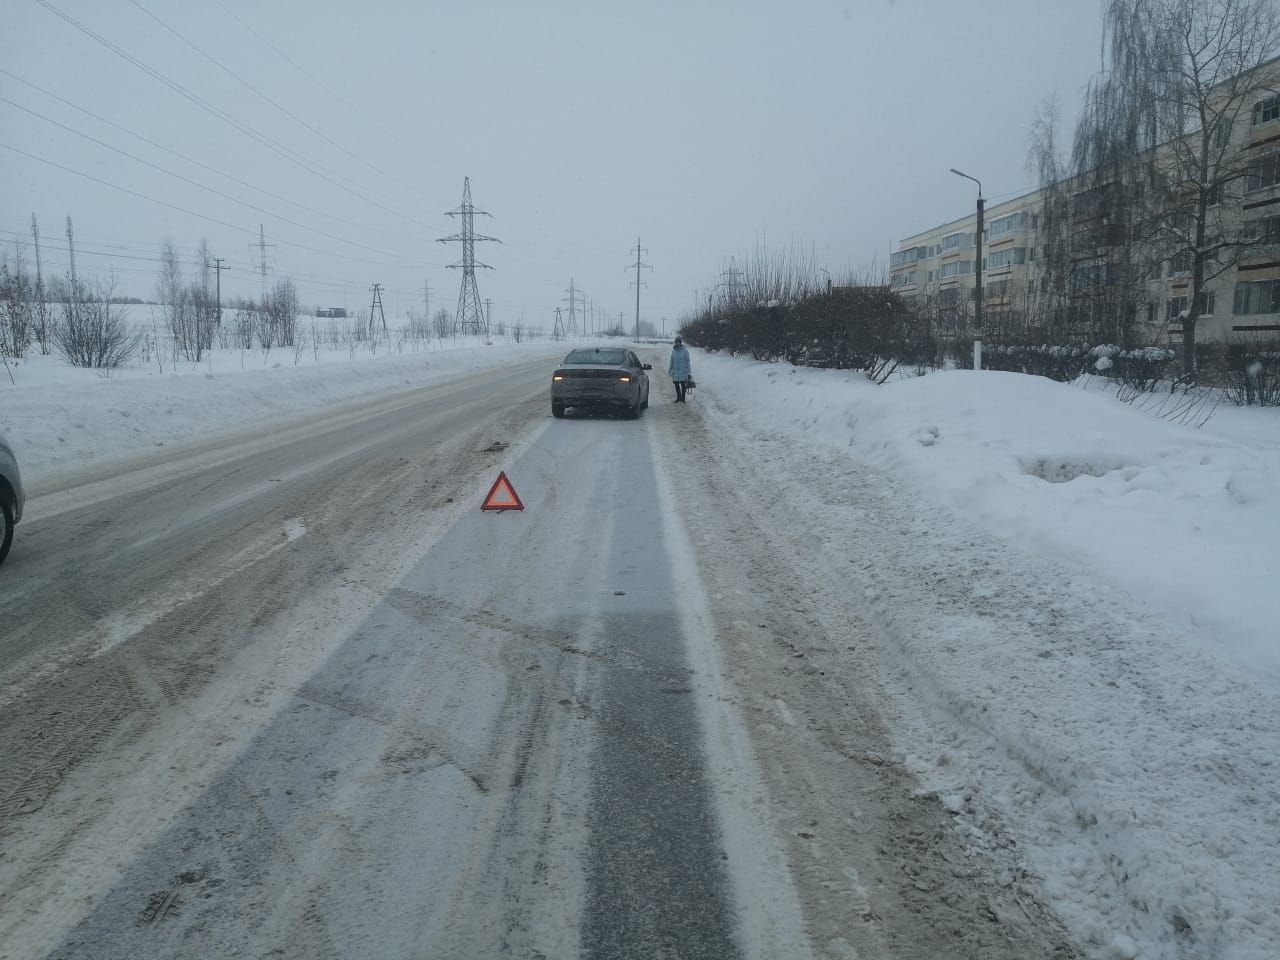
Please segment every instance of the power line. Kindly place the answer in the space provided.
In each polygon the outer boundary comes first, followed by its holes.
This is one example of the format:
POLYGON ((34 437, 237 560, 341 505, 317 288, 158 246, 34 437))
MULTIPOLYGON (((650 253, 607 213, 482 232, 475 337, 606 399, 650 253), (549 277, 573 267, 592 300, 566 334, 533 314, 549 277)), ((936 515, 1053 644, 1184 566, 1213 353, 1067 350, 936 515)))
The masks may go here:
POLYGON ((137 156, 27 108, 0 95, 0 102, 6 103, 35 117, 85 139, 143 165, 228 201, 238 204, 256 212, 267 215, 291 225, 341 243, 356 245, 396 259, 399 255, 354 242, 284 216, 206 185, 137 156))
MULTIPOLYGON (((355 221, 346 219, 292 200, 225 172, 140 134, 72 102, 28 80, 0 67, 0 74, 20 83, 55 101, 161 151, 172 155, 201 169, 271 198, 298 208, 314 215, 388 237, 415 243, 421 242, 421 237, 412 236, 373 229, 355 221)), ((27 108, 14 104, 27 112, 36 113, 27 108)), ((55 122, 40 114, 36 114, 39 118, 55 122)))
POLYGON ((132 4, 170 33, 264 101, 290 118, 327 143, 381 175, 408 188, 417 194, 418 188, 383 170, 331 138, 326 134, 265 94, 204 50, 173 27, 148 10, 137 0, 129 0, 132 4))
POLYGON ((61 10, 48 0, 34 0, 66 22, 181 96, 240 132, 317 177, 363 201, 395 215, 429 228, 426 224, 404 213, 370 199, 326 173, 320 168, 278 142, 254 129, 183 86, 163 75, 120 47, 61 10))
MULTIPOLYGON (((141 193, 7 144, 0 142, 0 148, 8 150, 130 195, 227 228, 252 234, 251 229, 194 211, 141 193)), ((406 264, 421 266, 420 262, 382 251, 354 241, 342 240, 340 242, 399 260, 406 264)), ((360 259, 317 249, 298 243, 291 243, 293 247, 326 256, 353 259, 360 259)), ((365 261, 376 264, 384 261, 365 261)), ((293 224, 309 230, 304 225, 293 224)))
POLYGON ((322 80, 312 74, 290 57, 288 53, 260 34, 237 14, 219 0, 213 0, 219 7, 246 30, 323 91, 371 124, 379 128, 381 132, 398 143, 407 150, 414 152, 415 148, 404 142, 393 132, 382 126, 368 116, 358 107, 324 84, 322 80))

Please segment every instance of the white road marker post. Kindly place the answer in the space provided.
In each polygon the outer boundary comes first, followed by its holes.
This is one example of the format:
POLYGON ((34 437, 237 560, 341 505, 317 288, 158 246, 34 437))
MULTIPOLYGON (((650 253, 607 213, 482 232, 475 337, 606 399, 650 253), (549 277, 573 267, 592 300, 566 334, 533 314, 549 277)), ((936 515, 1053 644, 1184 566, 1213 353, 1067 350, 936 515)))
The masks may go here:
POLYGON ((973 347, 973 366, 974 370, 982 370, 982 344, 981 340, 975 340, 973 347))

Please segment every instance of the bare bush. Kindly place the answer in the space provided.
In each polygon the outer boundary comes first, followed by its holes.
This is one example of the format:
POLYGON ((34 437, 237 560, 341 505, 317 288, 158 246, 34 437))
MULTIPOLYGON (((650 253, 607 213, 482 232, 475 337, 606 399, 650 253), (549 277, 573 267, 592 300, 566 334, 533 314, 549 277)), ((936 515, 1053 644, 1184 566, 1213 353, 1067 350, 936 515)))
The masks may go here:
POLYGON ((8 262, 0 263, 0 355, 16 358, 23 357, 32 340, 35 293, 33 286, 23 267, 20 251, 14 268, 10 268, 8 262))
MULTIPOLYGON (((199 278, 189 285, 185 281, 181 259, 174 244, 166 238, 162 246, 160 276, 157 282, 156 296, 161 308, 166 329, 172 341, 175 356, 193 362, 199 362, 206 351, 212 349, 218 319, 215 298, 209 293, 207 281, 199 278)), ((208 271, 201 269, 201 276, 205 277, 208 271)))
POLYGON ((444 309, 440 309, 434 315, 432 319, 432 329, 437 339, 442 340, 448 337, 452 330, 452 318, 450 312, 444 309))
POLYGON ((132 330, 127 322, 125 311, 111 302, 114 292, 114 283, 100 283, 93 285, 80 281, 72 285, 70 302, 60 304, 60 315, 54 327, 52 339, 58 351, 71 366, 102 369, 113 369, 124 365, 138 353, 142 343, 142 334, 132 330))
POLYGON ((1235 340, 1222 347, 1220 361, 1221 371, 1220 375, 1228 401, 1238 406, 1280 406, 1280 338, 1269 339, 1235 340))

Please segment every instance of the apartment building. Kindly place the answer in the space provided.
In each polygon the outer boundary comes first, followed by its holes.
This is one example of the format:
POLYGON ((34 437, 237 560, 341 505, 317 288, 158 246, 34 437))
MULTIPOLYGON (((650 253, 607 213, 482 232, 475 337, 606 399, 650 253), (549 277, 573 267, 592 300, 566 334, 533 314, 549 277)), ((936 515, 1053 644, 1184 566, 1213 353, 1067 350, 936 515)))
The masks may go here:
MULTIPOLYGON (((984 308, 987 328, 1002 326, 1005 321, 1028 310, 1036 288, 1041 191, 1036 191, 989 206, 984 210, 983 257, 984 308)), ((967 215, 904 239, 890 259, 890 287, 903 295, 934 305, 944 313, 973 303, 977 272, 976 209, 967 215)), ((974 332, 957 328, 956 333, 974 332)))
MULTIPOLYGON (((1038 190, 986 207, 982 251, 975 247, 976 211, 903 239, 890 257, 891 288, 930 307, 935 316, 953 316, 950 332, 958 336, 981 335, 990 337, 1031 327, 1043 330, 1052 311, 1086 314, 1090 303, 1098 310, 1110 309, 1104 294, 1115 280, 1111 253, 1130 227, 1109 222, 1103 211, 1116 209, 1099 196, 1116 184, 1076 185, 1069 181, 1055 185, 1057 197, 1069 196, 1070 228, 1056 239, 1041 227, 1050 190, 1038 190), (978 257, 983 263, 983 330, 974 330, 973 305, 978 257), (1055 242, 1069 245, 1069 263, 1058 260, 1053 277, 1047 268, 1046 245, 1055 242), (1056 298, 1049 295, 1049 283, 1055 284, 1056 298)), ((1280 336, 1280 62, 1278 58, 1260 68, 1269 81, 1240 114, 1227 135, 1245 158, 1244 176, 1228 185, 1211 209, 1214 229, 1252 239, 1236 263, 1206 282, 1196 339, 1203 341, 1253 335, 1280 336)), ((1162 260, 1153 252, 1141 273, 1146 303, 1129 320, 1138 342, 1176 344, 1182 337, 1181 315, 1189 303, 1192 261, 1186 251, 1162 260)))

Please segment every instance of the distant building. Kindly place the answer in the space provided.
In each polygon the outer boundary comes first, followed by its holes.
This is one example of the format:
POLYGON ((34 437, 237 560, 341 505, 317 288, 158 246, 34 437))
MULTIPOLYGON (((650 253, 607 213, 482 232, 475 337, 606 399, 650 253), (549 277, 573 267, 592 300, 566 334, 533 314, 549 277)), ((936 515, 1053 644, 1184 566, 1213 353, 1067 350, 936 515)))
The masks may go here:
MULTIPOLYGON (((925 307, 940 337, 1063 334, 1077 340, 1107 328, 1098 315, 1118 309, 1107 295, 1116 283, 1114 251, 1127 241, 1130 265, 1136 260, 1134 238, 1143 232, 1131 223, 1112 223, 1107 214, 1117 209, 1107 191, 1132 189, 1130 184, 1088 184, 1067 181, 986 207, 982 251, 975 249, 976 211, 903 239, 890 257, 890 287, 925 307), (983 330, 974 329, 975 264, 983 257, 983 330), (1047 202, 1051 189, 1062 204, 1065 220, 1053 236, 1046 230, 1047 202), (1056 242, 1055 258, 1045 250, 1056 242)), ((1238 231, 1257 240, 1236 262, 1205 284, 1196 340, 1225 340, 1234 335, 1261 334, 1280 337, 1280 92, 1280 58, 1258 68, 1269 82, 1239 113, 1226 141, 1244 149, 1246 176, 1212 203, 1214 222, 1233 235, 1238 231)), ((1128 303, 1131 336, 1144 343, 1178 343, 1182 337, 1181 317, 1189 298, 1191 272, 1188 255, 1163 256, 1152 246, 1139 279, 1133 281, 1142 304, 1128 303)), ((1131 209, 1143 212, 1141 184, 1131 209)), ((1157 146, 1155 157, 1167 159, 1173 152, 1157 146)))

